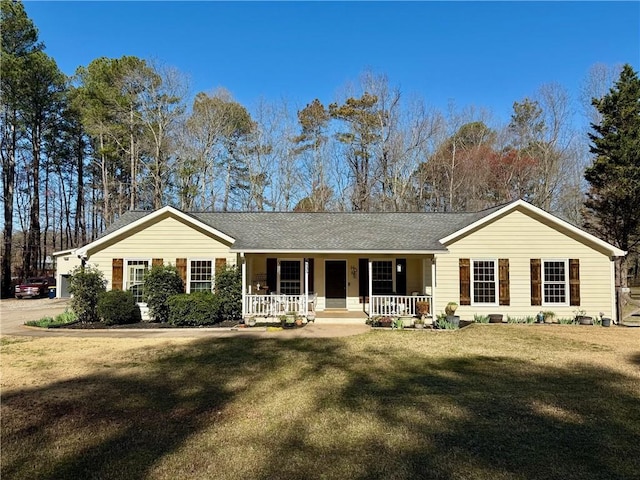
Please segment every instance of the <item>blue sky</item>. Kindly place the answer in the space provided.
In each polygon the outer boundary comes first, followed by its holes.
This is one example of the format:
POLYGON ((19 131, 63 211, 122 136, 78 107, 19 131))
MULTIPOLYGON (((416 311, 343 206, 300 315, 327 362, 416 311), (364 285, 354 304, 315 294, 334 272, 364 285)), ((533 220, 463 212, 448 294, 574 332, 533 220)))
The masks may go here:
POLYGON ((405 96, 417 94, 436 107, 444 108, 452 100, 460 107, 472 105, 491 109, 499 119, 508 120, 512 104, 534 93, 544 83, 558 82, 576 95, 591 65, 598 63, 611 65, 629 63, 638 71, 640 63, 640 2, 212 2, 67 2, 26 0, 25 9, 38 28, 47 53, 55 59, 62 71, 67 74, 101 56, 114 58, 127 55, 158 59, 190 75, 192 94, 224 86, 241 103, 251 109, 261 96, 269 100, 287 99, 299 109, 317 97, 326 104, 336 99, 343 86, 367 70, 387 75, 391 85, 399 87, 405 96))

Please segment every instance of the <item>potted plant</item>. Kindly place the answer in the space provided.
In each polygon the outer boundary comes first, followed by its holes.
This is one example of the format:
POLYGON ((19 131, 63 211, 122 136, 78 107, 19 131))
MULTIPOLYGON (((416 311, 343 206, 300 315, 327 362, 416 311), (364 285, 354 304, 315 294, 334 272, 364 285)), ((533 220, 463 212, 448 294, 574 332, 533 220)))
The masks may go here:
POLYGON ((593 318, 589 316, 586 315, 586 311, 581 309, 579 309, 575 311, 575 322, 581 325, 592 325, 593 323, 593 318))
POLYGON ((449 302, 445 308, 446 317, 446 321, 455 326, 459 326, 460 318, 459 316, 455 315, 458 305, 456 302, 449 302))
POLYGON ((445 313, 448 315, 446 316, 454 316, 456 311, 458 307, 458 304, 455 302, 450 302, 446 305, 445 309, 445 313))
POLYGON ((415 318, 414 323, 414 328, 419 329, 424 329, 425 325, 425 320, 423 316, 418 316, 420 317, 415 318))
POLYGON ((544 323, 553 323, 553 321, 555 317, 555 313, 551 311, 544 311, 543 314, 544 323))
POLYGON ((256 324, 256 320, 255 316, 250 316, 252 317, 248 317, 245 321, 245 324, 250 327, 254 327, 256 324))

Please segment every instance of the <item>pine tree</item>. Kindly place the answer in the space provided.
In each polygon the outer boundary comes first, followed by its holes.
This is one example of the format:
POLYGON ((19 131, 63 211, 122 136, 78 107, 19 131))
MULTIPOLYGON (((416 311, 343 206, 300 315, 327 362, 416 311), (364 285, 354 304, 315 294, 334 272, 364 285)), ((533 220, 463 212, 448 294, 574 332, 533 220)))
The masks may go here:
MULTIPOLYGON (((587 217, 586 223, 589 228, 621 249, 627 251, 631 254, 637 251, 640 240, 640 81, 636 72, 627 64, 623 69, 618 80, 608 93, 599 99, 593 99, 592 103, 601 115, 600 124, 592 124, 593 133, 588 134, 592 143, 590 150, 595 156, 593 163, 585 172, 585 179, 589 182, 590 187, 585 204, 587 217)), ((627 257, 620 259, 616 285, 623 287, 627 286, 627 257)))

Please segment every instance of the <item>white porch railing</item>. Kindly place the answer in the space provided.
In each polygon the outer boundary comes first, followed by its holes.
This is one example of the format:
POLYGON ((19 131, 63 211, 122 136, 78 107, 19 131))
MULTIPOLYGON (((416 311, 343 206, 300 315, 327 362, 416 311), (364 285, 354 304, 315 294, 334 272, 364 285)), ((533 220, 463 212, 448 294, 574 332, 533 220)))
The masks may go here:
POLYGON ((248 294, 244 296, 244 303, 243 314, 247 316, 256 315, 254 316, 275 317, 293 312, 298 315, 306 316, 310 313, 315 311, 315 295, 254 295, 248 294))
POLYGON ((427 295, 417 296, 389 295, 373 295, 370 299, 369 316, 376 316, 384 315, 393 316, 414 316, 418 315, 416 306, 418 302, 428 302, 429 306, 429 311, 427 316, 433 317, 433 306, 432 297, 427 295))

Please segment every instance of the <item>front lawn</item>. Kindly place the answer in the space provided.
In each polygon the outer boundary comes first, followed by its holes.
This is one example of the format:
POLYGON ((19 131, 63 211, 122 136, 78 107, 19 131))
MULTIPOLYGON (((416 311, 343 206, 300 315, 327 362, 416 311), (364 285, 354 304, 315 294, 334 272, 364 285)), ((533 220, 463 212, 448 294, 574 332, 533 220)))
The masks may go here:
POLYGON ((356 337, 333 339, 277 339, 238 338, 196 340, 2 337, 2 444, 1 477, 16 479, 376 479, 640 479, 640 328, 546 325, 474 325, 456 332, 375 331, 356 337))

